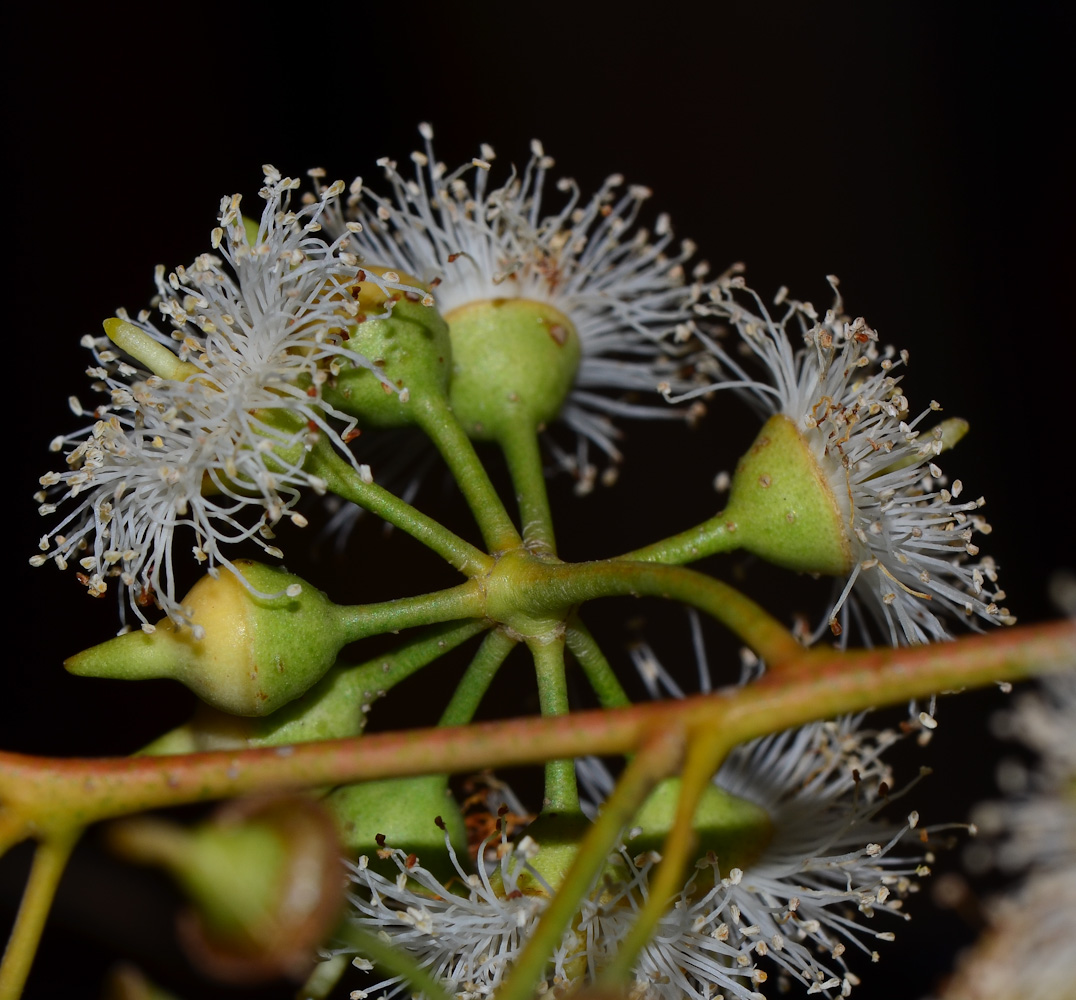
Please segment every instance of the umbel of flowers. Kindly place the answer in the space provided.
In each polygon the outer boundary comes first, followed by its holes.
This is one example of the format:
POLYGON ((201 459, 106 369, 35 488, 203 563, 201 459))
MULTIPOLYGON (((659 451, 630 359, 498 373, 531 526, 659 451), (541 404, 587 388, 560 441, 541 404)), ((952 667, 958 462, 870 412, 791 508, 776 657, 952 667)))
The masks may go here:
MULTIPOLYGON (((843 622, 863 608, 893 645, 949 638, 953 620, 1010 622, 992 563, 975 546, 988 525, 934 463, 964 426, 910 410, 897 374, 907 358, 884 348, 865 322, 778 296, 776 319, 733 273, 709 283, 689 243, 672 250, 668 221, 638 225, 648 193, 612 176, 588 201, 569 180, 547 191, 552 162, 536 143, 526 164, 492 187, 492 149, 454 172, 437 162, 427 126, 413 179, 382 160, 391 194, 337 182, 291 202, 299 183, 267 167, 260 221, 241 217, 239 196, 223 199, 210 253, 157 278, 157 312, 108 319, 89 376, 103 398, 80 431, 53 441, 67 468, 41 478, 40 512, 58 517, 31 562, 73 566, 93 596, 117 588, 142 627, 70 657, 67 669, 81 676, 179 679, 202 700, 192 719, 143 747, 141 760, 197 769, 200 751, 259 752, 253 774, 283 773, 296 744, 331 740, 325 756, 380 744, 363 734, 367 718, 398 683, 473 642, 470 660, 444 705, 410 704, 414 723, 432 727, 397 744, 381 771, 281 778, 285 785, 315 785, 351 863, 352 901, 327 937, 305 995, 328 996, 350 960, 375 974, 363 993, 525 997, 534 987, 625 986, 634 997, 755 1000, 792 986, 811 994, 846 996, 858 980, 849 956, 893 935, 870 920, 896 916, 925 866, 926 850, 906 839, 919 817, 883 818, 893 782, 881 755, 895 737, 865 729, 861 716, 816 720, 931 693, 913 670, 858 671, 856 685, 809 685, 822 658, 857 656, 810 649, 743 592, 682 564, 743 548, 790 571, 837 578, 837 592, 820 632, 849 638, 843 622), (585 491, 596 476, 590 448, 620 459, 614 417, 686 417, 656 397, 690 404, 727 387, 749 398, 764 420, 758 439, 738 462, 726 508, 710 520, 626 554, 571 564, 558 558, 544 459, 576 472, 585 491), (800 683, 808 693, 746 730, 716 726, 695 701, 633 707, 622 673, 584 623, 589 600, 620 596, 674 599, 730 630, 770 671, 713 705, 800 683), (332 580, 313 582, 238 555, 240 542, 275 561, 274 527, 286 518, 301 528, 326 508, 297 506, 303 494, 333 494, 384 519, 443 558, 463 582, 361 605, 337 605, 332 580), (542 715, 554 720, 575 708, 569 657, 602 708, 567 752, 499 745, 502 759, 545 763, 544 795, 534 817, 490 776, 482 818, 451 795, 447 775, 462 765, 436 747, 475 719, 495 676, 520 647, 534 664, 513 682, 535 686, 542 715), (365 460, 368 440, 403 430, 422 435, 445 462, 474 518, 474 542, 387 488, 365 460), (505 455, 518 507, 503 503, 473 442, 492 441, 505 455), (641 711, 668 712, 653 730, 607 736, 641 711), (562 419, 578 438, 570 455, 540 435, 562 419), (206 574, 187 592, 180 557, 188 548, 206 574), (625 757, 619 780, 587 754, 625 757), (385 636, 373 652, 356 643, 385 636)), ((217 911, 212 880, 200 879, 199 906, 217 911)), ((268 858, 279 846, 262 832, 268 858)))

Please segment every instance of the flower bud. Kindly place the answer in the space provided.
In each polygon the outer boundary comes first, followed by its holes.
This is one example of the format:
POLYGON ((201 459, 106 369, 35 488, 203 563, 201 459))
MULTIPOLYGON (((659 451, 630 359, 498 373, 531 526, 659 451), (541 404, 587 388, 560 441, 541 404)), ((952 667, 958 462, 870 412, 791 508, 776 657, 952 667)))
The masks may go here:
POLYGON ((731 483, 729 502, 721 517, 725 531, 734 536, 739 547, 775 564, 795 571, 841 576, 848 572, 853 564, 850 530, 850 497, 836 496, 806 441, 789 418, 780 414, 770 417, 747 453, 740 459, 731 483))
POLYGON ((457 308, 446 315, 452 343, 452 375, 449 397, 455 413, 472 439, 500 440, 511 427, 542 428, 558 415, 570 392, 581 361, 581 347, 578 332, 566 316, 548 304, 526 299, 507 298, 476 301, 457 308))
MULTIPOLYGON (((711 783, 705 788, 695 811, 693 829, 698 839, 696 855, 700 857, 710 852, 720 859, 721 869, 726 872, 734 868, 748 869, 762 853, 772 837, 772 823, 765 809, 747 800, 733 796, 711 783)), ((674 825, 681 791, 681 779, 669 777, 657 785, 632 820, 631 829, 637 835, 628 838, 627 845, 632 852, 653 851, 661 852, 664 841, 674 825)))
POLYGON ((399 848, 417 856, 423 866, 443 881, 457 875, 444 846, 446 831, 457 855, 466 857, 467 839, 463 818, 449 790, 446 776, 433 775, 418 777, 364 782, 336 789, 323 801, 336 819, 345 847, 355 855, 367 855, 369 867, 392 879, 400 872, 393 861, 378 857, 381 848, 399 848))
POLYGON ((411 399, 447 397, 452 357, 452 348, 446 323, 435 309, 404 299, 395 303, 391 313, 383 317, 368 320, 350 329, 347 347, 374 361, 377 373, 365 367, 347 365, 323 389, 323 399, 336 409, 358 418, 368 425, 381 428, 407 426, 416 423, 411 399))
POLYGON ((318 683, 291 702, 267 716, 237 716, 201 702, 190 720, 162 735, 138 752, 144 755, 164 755, 288 745, 298 743, 358 736, 364 731, 369 705, 380 693, 374 684, 375 678, 358 677, 354 666, 336 665, 318 683))
POLYGON ((131 632, 81 652, 65 661, 66 669, 76 675, 132 680, 168 677, 180 681, 211 706, 236 715, 265 716, 304 693, 326 674, 349 639, 345 626, 345 609, 335 605, 320 591, 288 572, 241 559, 234 564, 248 585, 231 572, 201 578, 182 603, 193 625, 179 625, 167 618, 152 630, 131 632))
MULTIPOLYGON (((768 813, 756 804, 729 794, 711 783, 704 789, 696 808, 692 827, 697 838, 696 857, 711 852, 720 859, 722 869, 727 871, 734 867, 746 868, 761 855, 772 835, 772 826, 768 813)), ((561 884, 591 823, 582 813, 551 813, 540 815, 525 831, 535 843, 537 852, 528 858, 528 865, 554 890, 561 884)), ((670 778, 658 783, 634 817, 625 836, 627 848, 634 854, 650 851, 661 853, 666 838, 674 826, 681 789, 680 778, 670 778)), ((547 890, 528 870, 516 872, 517 887, 525 893, 546 894, 547 890)), ((619 860, 611 858, 605 870, 614 880, 627 878, 628 874, 619 860)))
MULTIPOLYGON (((579 846, 591 825, 590 821, 580 812, 541 813, 526 829, 525 834, 533 843, 534 850, 526 853, 528 867, 536 872, 546 884, 556 890, 561 884, 576 856, 579 846)), ((530 895, 548 895, 547 887, 526 868, 514 872, 518 890, 530 895)))
POLYGON ((257 983, 284 975, 300 977, 312 967, 315 949, 336 922, 344 897, 339 841, 332 820, 314 800, 300 796, 230 802, 209 822, 191 830, 160 819, 141 818, 114 825, 110 842, 129 860, 165 867, 190 896, 194 908, 180 917, 180 939, 194 962, 215 978, 237 983, 257 983))

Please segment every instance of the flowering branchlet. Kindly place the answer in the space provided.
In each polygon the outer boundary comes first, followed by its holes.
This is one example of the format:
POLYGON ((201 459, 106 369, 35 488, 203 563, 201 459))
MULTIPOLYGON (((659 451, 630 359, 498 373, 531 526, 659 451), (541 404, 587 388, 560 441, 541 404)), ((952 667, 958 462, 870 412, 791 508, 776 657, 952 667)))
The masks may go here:
POLYGON ((393 192, 389 198, 356 181, 352 184, 348 215, 362 226, 356 245, 371 262, 384 261, 415 275, 432 289, 438 306, 452 328, 454 314, 476 303, 508 299, 523 300, 550 307, 565 318, 577 334, 582 355, 571 393, 559 415, 579 437, 575 453, 556 450, 557 464, 578 476, 582 492, 592 487, 597 472, 588 452, 592 444, 612 460, 620 460, 612 417, 686 417, 690 411, 671 411, 620 397, 627 393, 652 394, 661 379, 680 385, 669 335, 677 330, 686 335, 695 329, 705 263, 685 271, 696 247, 686 240, 672 256, 665 256, 674 238, 666 216, 659 217, 653 236, 636 222, 650 191, 637 185, 622 191, 623 177, 612 175, 587 202, 574 181, 564 178, 555 184, 565 201, 551 212, 546 206, 547 174, 554 164, 538 142, 532 143, 531 157, 520 174, 513 170, 503 185, 492 189, 488 182, 494 150, 483 144, 480 156, 450 173, 433 152, 431 127, 423 124, 424 151, 411 154, 416 167, 413 179, 405 178, 388 158, 380 161, 393 192))
MULTIPOLYGON (((119 579, 135 617, 147 623, 145 608, 155 603, 179 623, 187 619, 179 600, 173 556, 178 526, 193 529, 193 557, 214 572, 218 565, 233 569, 224 547, 249 538, 276 557, 272 528, 285 514, 301 526, 305 519, 292 509, 303 489, 325 492, 320 478, 303 468, 310 448, 320 436, 350 457, 344 442, 353 423, 323 403, 320 389, 341 358, 367 367, 371 363, 346 347, 347 324, 357 322, 356 281, 375 283, 387 297, 405 286, 359 270, 348 230, 329 242, 319 235, 324 209, 344 190, 339 181, 293 210, 290 195, 299 183, 266 166, 261 222, 244 226, 238 195, 221 200, 220 225, 212 233, 213 254, 201 254, 189 268, 157 269, 158 308, 171 329, 158 329, 146 311, 105 323, 111 338, 150 371, 125 362, 107 338, 83 338, 95 359, 87 374, 107 400, 92 410, 93 425, 51 442, 52 451, 66 451, 66 470, 41 477, 40 512, 48 516, 63 505, 67 516, 43 537, 34 564, 52 560, 61 568, 77 562, 80 579, 94 597, 103 595, 111 579, 119 579), (345 421, 338 430, 329 418, 345 421)), ((76 416, 87 415, 77 398, 71 399, 76 416)))
POLYGON ((698 367, 713 379, 708 386, 677 395, 670 387, 669 398, 677 402, 729 387, 748 397, 764 417, 784 416, 799 433, 844 524, 847 580, 826 618, 832 633, 840 635, 847 621, 850 595, 857 595, 892 644, 949 638, 948 620, 954 617, 1008 624, 1015 620, 1000 603, 1006 595, 996 587, 997 567, 989 556, 980 558, 976 535, 991 532, 979 512, 984 499, 960 500, 964 485, 958 479, 949 484, 934 459, 967 429, 962 421, 944 421, 929 429, 926 422, 941 407, 935 402, 914 416, 894 372, 908 361, 907 353, 879 346, 877 333, 862 319, 845 316, 839 296, 823 317, 808 303, 788 299, 783 288, 774 302, 781 314, 773 315, 734 269, 711 286, 712 312, 735 328, 744 354, 753 355, 767 371, 763 380, 753 377, 734 354, 701 331, 707 354, 698 367))

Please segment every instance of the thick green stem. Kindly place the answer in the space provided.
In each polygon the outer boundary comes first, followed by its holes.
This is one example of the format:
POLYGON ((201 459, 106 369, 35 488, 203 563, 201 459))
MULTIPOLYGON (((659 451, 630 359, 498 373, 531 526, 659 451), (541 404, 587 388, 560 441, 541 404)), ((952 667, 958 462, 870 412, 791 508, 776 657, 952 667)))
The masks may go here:
POLYGON ((307 469, 322 478, 330 491, 374 514, 408 534, 435 552, 461 573, 471 577, 488 572, 493 563, 491 557, 453 533, 432 518, 420 512, 391 492, 373 483, 363 482, 354 468, 327 443, 320 440, 311 453, 307 463, 307 469))
POLYGON ((550 591, 560 600, 578 604, 593 598, 615 596, 649 596, 675 600, 699 609, 728 627, 771 666, 796 658, 803 653, 803 648, 789 631, 759 605, 729 585, 705 575, 682 567, 618 560, 551 566, 547 571, 550 591))
POLYGON ((469 723, 495 674, 513 648, 517 645, 517 640, 496 629, 487 635, 456 688, 449 704, 445 709, 439 721, 439 726, 460 726, 469 723))
POLYGON ((1066 622, 1015 628, 949 642, 893 649, 802 651, 800 661, 747 686, 681 700, 544 718, 522 718, 458 728, 427 728, 285 747, 149 758, 55 759, 0 752, 0 796, 9 814, 20 818, 24 830, 42 835, 148 809, 268 791, 427 774, 464 773, 490 767, 510 767, 590 754, 612 756, 633 753, 656 731, 717 733, 711 759, 738 743, 812 721, 928 696, 936 692, 1017 680, 1076 664, 1076 625, 1066 622))
POLYGON ((671 564, 684 564, 694 562, 713 554, 733 552, 741 546, 734 529, 730 531, 722 512, 702 523, 685 531, 627 553, 619 558, 625 560, 671 564))
POLYGON ((563 882, 551 899, 508 979, 498 991, 498 1000, 529 1000, 544 973, 551 954, 578 911, 581 900, 590 891, 622 832, 654 786, 677 769, 684 750, 684 735, 676 730, 658 731, 640 747, 640 752, 629 763, 598 817, 585 836, 563 882))
MULTIPOLYGON (((547 642, 535 640, 528 643, 534 659, 538 685, 540 706, 543 717, 564 716, 570 712, 565 672, 564 650, 565 646, 563 637, 547 642)), ((547 760, 545 771, 544 811, 558 813, 579 811, 579 801, 573 758, 547 760)))
POLYGON ((582 669, 603 708, 627 707, 631 703, 612 667, 594 638, 577 615, 573 615, 568 624, 566 635, 567 647, 582 669))
POLYGON ((485 594, 477 581, 471 580, 452 588, 429 594, 366 605, 337 606, 340 624, 349 642, 388 632, 397 632, 407 628, 469 618, 482 619, 485 615, 485 594))
POLYGON ((68 830, 41 841, 36 849, 30 874, 0 968, 0 1000, 16 1000, 22 994, 57 886, 72 850, 82 829, 68 830))
POLYGON ((498 552, 519 546, 521 539, 476 452, 470 439, 456 418, 446 400, 432 394, 419 402, 414 411, 417 423, 431 439, 444 459, 461 490, 477 522, 486 545, 491 552, 498 552))
POLYGON ((526 422, 508 423, 498 440, 506 459, 520 511, 524 542, 529 550, 535 553, 555 554, 556 548, 552 515, 549 503, 538 437, 535 428, 526 422))

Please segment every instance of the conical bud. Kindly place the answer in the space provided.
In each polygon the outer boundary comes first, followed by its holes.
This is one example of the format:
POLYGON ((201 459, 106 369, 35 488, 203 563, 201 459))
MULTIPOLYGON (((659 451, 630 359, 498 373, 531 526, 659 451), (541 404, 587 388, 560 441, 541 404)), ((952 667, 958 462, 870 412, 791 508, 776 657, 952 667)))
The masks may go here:
POLYGON ((68 658, 64 665, 72 674, 130 680, 164 678, 179 680, 211 706, 239 716, 265 716, 307 691, 324 676, 349 638, 345 625, 345 609, 333 604, 323 593, 290 573, 243 559, 234 564, 251 589, 229 571, 201 578, 182 603, 194 626, 164 620, 149 634, 144 631, 127 633, 68 658), (251 590, 278 596, 261 597, 251 590))
POLYGON ((162 866, 176 878, 190 898, 194 908, 180 918, 180 939, 193 960, 211 975, 235 983, 256 983, 284 975, 300 977, 313 965, 314 951, 338 919, 344 897, 339 841, 332 820, 316 802, 300 795, 275 798, 237 801, 227 804, 212 821, 191 830, 160 819, 140 818, 113 826, 111 842, 122 855, 137 862, 162 866))

